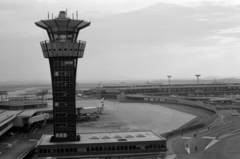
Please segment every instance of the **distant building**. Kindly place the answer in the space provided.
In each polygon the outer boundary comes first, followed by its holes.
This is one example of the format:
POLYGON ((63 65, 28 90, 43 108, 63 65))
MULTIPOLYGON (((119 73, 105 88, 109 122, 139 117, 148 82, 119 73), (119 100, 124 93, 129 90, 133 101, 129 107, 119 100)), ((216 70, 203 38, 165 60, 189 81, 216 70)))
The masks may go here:
POLYGON ((224 84, 224 82, 220 82, 216 80, 216 77, 213 82, 210 84, 224 84))
MULTIPOLYGON (((124 87, 121 85, 116 85, 109 87, 110 86, 105 86, 97 87, 93 89, 85 90, 86 94, 98 96, 100 98, 116 98, 117 95, 122 93, 127 94, 143 94, 147 95, 168 96, 172 95, 177 96, 184 96, 188 97, 193 96, 217 96, 232 95, 236 95, 240 94, 240 84, 238 83, 217 83, 215 84, 185 84, 163 85, 154 85, 150 84, 136 85, 125 85, 124 87)), ((84 91, 83 94, 84 96, 84 91)))

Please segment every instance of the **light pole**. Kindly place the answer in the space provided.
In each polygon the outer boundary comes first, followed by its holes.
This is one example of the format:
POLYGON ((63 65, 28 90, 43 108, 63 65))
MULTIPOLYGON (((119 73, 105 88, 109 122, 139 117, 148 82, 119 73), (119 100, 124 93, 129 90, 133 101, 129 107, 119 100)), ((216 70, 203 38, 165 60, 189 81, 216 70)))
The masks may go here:
POLYGON ((168 77, 169 87, 168 91, 169 89, 169 97, 170 95, 170 80, 171 76, 167 76, 168 77))
POLYGON ((202 75, 195 75, 197 78, 197 84, 199 84, 199 77, 202 75))
POLYGON ((169 86, 170 84, 170 80, 171 76, 167 76, 168 78, 169 86))

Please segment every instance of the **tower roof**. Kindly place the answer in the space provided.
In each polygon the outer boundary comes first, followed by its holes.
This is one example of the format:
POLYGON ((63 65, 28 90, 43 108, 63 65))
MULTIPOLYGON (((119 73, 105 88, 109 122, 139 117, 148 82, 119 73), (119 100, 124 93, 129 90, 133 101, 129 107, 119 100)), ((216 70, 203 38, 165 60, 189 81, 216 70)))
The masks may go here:
POLYGON ((71 19, 67 17, 67 13, 64 11, 60 11, 58 17, 54 19, 42 20, 34 23, 38 26, 48 31, 54 32, 61 31, 78 31, 90 25, 91 22, 89 22, 82 20, 77 20, 71 19))
POLYGON ((58 19, 42 20, 34 23, 38 26, 46 30, 59 31, 71 31, 84 29, 84 28, 89 26, 91 22, 89 22, 82 20, 77 20, 65 18, 66 19, 58 19))

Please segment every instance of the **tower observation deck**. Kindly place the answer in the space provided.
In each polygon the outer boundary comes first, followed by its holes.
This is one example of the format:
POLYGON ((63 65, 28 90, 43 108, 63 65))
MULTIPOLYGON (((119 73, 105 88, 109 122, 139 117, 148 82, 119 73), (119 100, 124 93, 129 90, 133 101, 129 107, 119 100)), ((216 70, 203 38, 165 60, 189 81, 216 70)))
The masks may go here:
POLYGON ((84 41, 77 40, 78 35, 80 30, 90 26, 90 22, 82 20, 73 19, 67 18, 66 11, 60 11, 59 16, 54 19, 42 20, 34 23, 39 27, 46 30, 50 41, 44 41, 40 42, 40 43, 44 57, 49 59, 51 74, 52 83, 53 103, 53 115, 54 119, 53 126, 53 135, 51 139, 52 142, 72 141, 76 141, 80 140, 80 136, 77 135, 76 130, 76 104, 75 100, 76 74, 78 58, 82 58, 85 50, 86 42, 84 41))

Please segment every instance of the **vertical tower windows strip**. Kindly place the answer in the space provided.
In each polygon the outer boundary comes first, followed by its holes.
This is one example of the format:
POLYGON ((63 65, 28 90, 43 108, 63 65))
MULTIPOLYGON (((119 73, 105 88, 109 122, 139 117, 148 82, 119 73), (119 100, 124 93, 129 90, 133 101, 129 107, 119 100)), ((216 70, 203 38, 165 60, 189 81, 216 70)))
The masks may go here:
POLYGON ((73 58, 57 58, 51 63, 53 64, 52 68, 53 68, 54 82, 54 97, 55 95, 54 102, 55 112, 59 112, 55 114, 55 123, 54 128, 56 133, 55 137, 61 139, 65 138, 66 139, 74 140, 76 137, 76 126, 75 107, 75 103, 76 102, 71 102, 74 98, 74 101, 75 101, 75 93, 72 91, 74 86, 75 78, 74 78, 76 73, 73 66, 75 59, 73 58), (62 108, 67 106, 68 109, 63 113, 62 113, 58 111, 63 111, 57 109, 62 107, 62 108), (55 124, 61 122, 62 122, 69 123, 70 126, 71 124, 71 128, 68 126, 63 126, 63 124, 55 124), (69 107, 68 105, 74 105, 73 107, 69 107), (62 135, 60 134, 65 134, 67 135, 62 135), (57 89, 61 88, 61 90, 57 89), (63 122, 63 118, 65 118, 64 120, 63 122))

